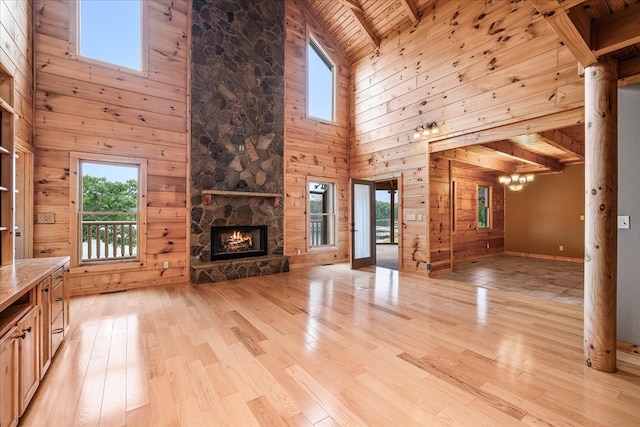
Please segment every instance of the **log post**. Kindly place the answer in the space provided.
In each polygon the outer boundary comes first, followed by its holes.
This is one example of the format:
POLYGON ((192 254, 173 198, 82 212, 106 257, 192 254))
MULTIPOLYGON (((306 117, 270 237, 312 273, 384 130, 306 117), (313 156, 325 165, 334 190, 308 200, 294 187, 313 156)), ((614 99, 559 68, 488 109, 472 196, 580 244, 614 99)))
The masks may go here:
POLYGON ((615 61, 606 59, 586 68, 585 77, 585 238, 584 288, 584 358, 585 364, 599 371, 616 372, 617 248, 617 179, 618 175, 617 122, 617 66, 615 61))

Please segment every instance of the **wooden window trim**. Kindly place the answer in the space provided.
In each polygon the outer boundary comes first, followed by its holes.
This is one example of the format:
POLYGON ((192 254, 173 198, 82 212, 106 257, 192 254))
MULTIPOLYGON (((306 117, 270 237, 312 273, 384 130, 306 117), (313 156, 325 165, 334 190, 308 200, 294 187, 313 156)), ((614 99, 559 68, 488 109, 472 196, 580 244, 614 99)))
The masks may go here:
POLYGON ((141 14, 141 70, 139 70, 97 59, 83 56, 79 54, 80 42, 80 34, 79 30, 80 26, 80 11, 79 6, 80 0, 76 0, 69 3, 69 39, 68 58, 92 65, 128 73, 144 77, 149 77, 149 5, 147 0, 141 0, 141 5, 142 9, 141 14))
POLYGON ((493 185, 488 185, 476 184, 476 220, 476 225, 475 229, 477 234, 490 233, 493 229, 493 217, 494 213, 493 204, 493 185), (487 227, 481 229, 478 225, 478 208, 479 210, 478 201, 478 188, 483 187, 487 188, 488 198, 487 208, 488 214, 488 222, 487 227))
POLYGON ((94 272, 137 269, 147 266, 147 252, 146 248, 147 238, 147 159, 90 153, 70 152, 70 176, 74 179, 70 179, 69 210, 69 220, 71 273, 76 273, 88 271, 94 272), (139 228, 137 244, 138 260, 117 260, 96 264, 82 264, 79 254, 79 243, 78 211, 80 198, 79 175, 79 166, 81 161, 90 161, 115 164, 134 165, 140 167, 139 188, 139 228))
POLYGON ((332 100, 332 120, 327 120, 323 118, 313 116, 309 114, 309 102, 310 98, 309 93, 309 77, 307 73, 305 76, 305 83, 304 81, 306 98, 305 107, 305 115, 306 119, 328 124, 335 125, 337 122, 337 114, 336 110, 337 104, 337 67, 336 62, 323 46, 318 37, 313 34, 307 26, 307 33, 305 49, 305 69, 309 72, 308 52, 311 42, 319 52, 332 66, 332 89, 333 93, 332 100))
POLYGON ((305 191, 305 201, 306 205, 305 210, 306 214, 305 223, 305 234, 306 248, 307 252, 322 252, 335 251, 337 247, 337 243, 339 224, 338 211, 338 202, 337 193, 338 195, 337 180, 332 179, 313 177, 308 176, 306 180, 305 191), (309 208, 310 203, 309 190, 309 186, 310 182, 316 182, 330 184, 333 186, 333 237, 333 243, 319 246, 311 246, 310 237, 310 224, 311 214, 309 208))

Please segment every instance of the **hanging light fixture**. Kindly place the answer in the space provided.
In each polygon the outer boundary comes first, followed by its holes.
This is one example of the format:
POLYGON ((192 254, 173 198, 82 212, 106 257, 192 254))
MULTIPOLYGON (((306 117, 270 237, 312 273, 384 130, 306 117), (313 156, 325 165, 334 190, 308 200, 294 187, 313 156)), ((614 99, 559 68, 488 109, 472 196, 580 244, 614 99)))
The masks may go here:
POLYGON ((508 188, 512 191, 520 191, 524 186, 528 185, 533 182, 534 176, 533 174, 522 175, 515 173, 510 176, 499 176, 499 183, 508 188))

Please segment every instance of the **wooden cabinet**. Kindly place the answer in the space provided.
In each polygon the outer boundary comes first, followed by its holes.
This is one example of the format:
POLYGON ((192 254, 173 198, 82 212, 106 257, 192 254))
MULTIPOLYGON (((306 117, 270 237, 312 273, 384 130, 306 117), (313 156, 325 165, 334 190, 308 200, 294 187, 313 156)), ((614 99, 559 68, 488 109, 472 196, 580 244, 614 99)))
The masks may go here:
POLYGON ((38 302, 41 312, 41 329, 40 360, 40 367, 41 379, 45 375, 50 365, 52 356, 51 351, 51 295, 51 277, 49 276, 42 280, 36 289, 39 301, 38 302))
POLYGON ((69 291, 66 279, 66 273, 70 267, 68 263, 62 267, 58 268, 55 272, 41 281, 37 287, 37 292, 39 300, 39 305, 41 309, 41 333, 40 356, 40 365, 41 379, 45 375, 50 365, 52 359, 62 342, 65 335, 68 331, 69 323, 69 291))
POLYGON ((40 359, 39 355, 40 337, 39 333, 40 325, 40 310, 38 306, 34 306, 18 323, 17 332, 19 338, 19 415, 23 414, 36 391, 40 381, 40 359))
POLYGON ((16 426, 19 418, 18 411, 18 350, 17 325, 7 331, 4 335, 0 337, 0 426, 16 426))
POLYGON ((64 257, 23 260, 17 260, 14 264, 0 267, 0 427, 17 425, 19 417, 26 409, 51 362, 52 358, 68 330, 69 309, 68 292, 65 279, 69 258, 64 257))

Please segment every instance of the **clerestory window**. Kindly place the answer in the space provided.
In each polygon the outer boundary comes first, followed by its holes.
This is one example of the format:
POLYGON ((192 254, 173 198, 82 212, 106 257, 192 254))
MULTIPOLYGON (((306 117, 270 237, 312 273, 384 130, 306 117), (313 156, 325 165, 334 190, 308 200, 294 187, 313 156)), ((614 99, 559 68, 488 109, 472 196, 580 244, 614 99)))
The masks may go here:
POLYGON ((78 7, 78 27, 77 36, 78 54, 81 56, 141 71, 143 67, 143 30, 143 0, 79 0, 78 7))
POLYGON ((307 45, 307 116, 331 122, 335 121, 335 65, 313 37, 309 37, 307 45))

